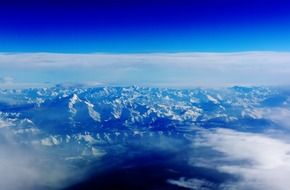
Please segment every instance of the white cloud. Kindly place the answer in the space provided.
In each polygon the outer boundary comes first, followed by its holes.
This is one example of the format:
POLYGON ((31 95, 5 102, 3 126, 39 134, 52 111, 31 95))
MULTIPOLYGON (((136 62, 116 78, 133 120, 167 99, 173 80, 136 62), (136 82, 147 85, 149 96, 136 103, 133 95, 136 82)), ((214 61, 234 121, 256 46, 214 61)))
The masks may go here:
POLYGON ((174 185, 188 189, 195 190, 209 190, 213 189, 215 185, 212 183, 206 180, 196 179, 194 178, 190 179, 186 179, 183 177, 182 177, 177 180, 169 179, 167 182, 173 185, 174 185))
POLYGON ((12 77, 6 76, 4 77, 0 77, 0 83, 5 84, 9 84, 7 85, 12 84, 14 79, 12 77))
POLYGON ((26 72, 28 78, 38 73, 40 76, 35 77, 31 82, 39 82, 42 76, 47 81, 59 79, 59 82, 70 81, 96 81, 107 83, 118 83, 127 85, 138 84, 148 85, 183 86, 210 86, 245 85, 285 85, 290 83, 288 77, 290 74, 290 53, 274 52, 239 52, 235 53, 162 53, 140 54, 67 54, 45 53, 4 53, 0 54, 0 69, 5 75, 17 76, 17 71, 21 70, 24 76, 26 72))
MULTIPOLYGON (((259 67, 263 69, 261 66, 275 64, 288 64, 290 59, 290 53, 274 52, 239 52, 235 53, 158 53, 136 54, 103 54, 99 53, 85 54, 71 54, 49 53, 12 53, 10 54, 0 53, 0 62, 2 66, 6 64, 18 65, 24 67, 64 67, 62 66, 93 67, 107 65, 111 65, 118 66, 119 64, 124 65, 130 65, 134 66, 144 64, 144 65, 153 64, 171 66, 171 64, 181 67, 190 67, 196 64, 203 64, 215 68, 217 67, 221 70, 228 69, 222 66, 229 65, 238 66, 245 69, 255 67, 259 67)), ((278 68, 281 72, 286 71, 282 68, 278 68)))
POLYGON ((0 128, 4 128, 9 127, 14 124, 11 123, 11 122, 3 120, 0 118, 0 128))
POLYGON ((278 107, 279 108, 263 109, 262 108, 262 113, 264 118, 267 118, 271 120, 280 126, 288 128, 290 128, 290 110, 286 108, 278 107))
MULTIPOLYGON (((0 88, 8 88, 12 86, 14 86, 14 78, 9 76, 7 76, 1 77, 0 75, 0 88)), ((4 74, 6 74, 5 72, 4 74)))
MULTIPOLYGON (((0 124, 0 190, 16 190, 23 189, 21 190, 44 189, 61 189, 72 183, 82 179, 83 176, 82 169, 76 169, 62 159, 56 151, 50 151, 46 152, 40 148, 33 145, 20 143, 15 134, 8 126, 12 126, 12 124, 6 123, 3 120, 0 124)), ((61 155, 67 150, 62 149, 61 155)))
POLYGON ((231 187, 234 189, 257 189, 288 190, 290 186, 289 176, 290 174, 290 144, 287 143, 281 140, 276 139, 260 134, 239 132, 227 129, 216 129, 209 132, 202 132, 200 137, 195 142, 195 146, 202 147, 209 147, 214 150, 225 154, 218 159, 223 163, 212 163, 211 167, 215 167, 220 171, 235 175, 240 176, 241 180, 235 183, 227 184, 227 187, 231 187))

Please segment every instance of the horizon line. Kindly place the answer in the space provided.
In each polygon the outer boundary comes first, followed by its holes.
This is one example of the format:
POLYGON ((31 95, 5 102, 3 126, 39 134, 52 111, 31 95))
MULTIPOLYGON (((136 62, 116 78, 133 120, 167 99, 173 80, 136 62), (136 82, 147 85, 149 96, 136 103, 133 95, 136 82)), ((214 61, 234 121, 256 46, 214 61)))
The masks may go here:
POLYGON ((67 52, 47 51, 16 51, 0 51, 0 54, 4 55, 7 54, 69 54, 78 54, 91 55, 89 54, 98 55, 126 55, 137 54, 135 55, 142 54, 149 54, 147 55, 154 54, 229 54, 242 53, 240 54, 247 53, 290 53, 290 49, 289 51, 285 51, 259 50, 251 50, 247 51, 161 51, 145 52, 139 51, 141 52, 109 52, 105 51, 87 52, 67 52))

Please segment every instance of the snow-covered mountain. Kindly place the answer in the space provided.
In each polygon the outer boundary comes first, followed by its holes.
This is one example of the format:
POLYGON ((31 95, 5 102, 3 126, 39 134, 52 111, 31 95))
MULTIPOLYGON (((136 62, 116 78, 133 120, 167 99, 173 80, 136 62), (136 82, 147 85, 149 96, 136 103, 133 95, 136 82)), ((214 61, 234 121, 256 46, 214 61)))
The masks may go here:
MULTIPOLYGON (((211 128, 215 127, 232 128, 238 130, 249 130, 253 131, 267 129, 273 125, 273 121, 265 116, 265 110, 270 107, 288 108, 290 104, 289 91, 278 89, 259 87, 235 87, 224 89, 172 89, 144 88, 134 86, 130 87, 109 87, 87 88, 65 88, 57 87, 51 88, 16 90, 0 90, 0 127, 10 127, 17 135, 29 136, 34 143, 38 141, 44 145, 56 145, 74 140, 94 141, 89 139, 92 137, 82 137, 86 135, 96 136, 105 133, 109 135, 121 133, 141 134, 152 132, 179 132, 181 133, 190 132, 192 127, 198 127, 211 128)), ((100 140, 108 140, 105 134, 100 140)), ((24 138, 26 142, 28 138, 24 138)))
MULTIPOLYGON (((134 133, 146 133, 152 131, 168 132, 172 131, 187 132, 194 126, 209 128, 216 127, 234 128, 240 130, 244 128, 252 130, 261 130, 272 125, 272 121, 267 118, 263 117, 263 110, 270 106, 283 107, 289 107, 290 102, 289 91, 260 87, 235 87, 224 89, 172 89, 144 88, 134 86, 130 87, 109 87, 87 88, 63 88, 59 87, 36 89, 14 90, 0 90, 0 109, 1 127, 11 127, 16 133, 30 135, 39 133, 41 138, 46 134, 50 136, 58 136, 62 141, 69 136, 88 134, 125 132, 134 133)), ((58 144, 56 140, 52 140, 52 144, 58 144)))
MULTIPOLYGON (((257 134, 280 130, 289 130, 290 126, 285 118, 290 118, 290 90, 283 88, 251 87, 237 87, 218 89, 180 89, 129 87, 101 87, 93 88, 56 86, 52 88, 29 89, 19 90, 0 90, 0 144, 15 149, 15 142, 17 152, 27 149, 37 155, 36 168, 48 172, 49 168, 41 168, 50 164, 58 163, 57 168, 61 168, 59 165, 65 165, 68 170, 80 171, 84 168, 95 168, 97 163, 102 163, 102 167, 120 162, 124 159, 129 159, 141 153, 141 161, 143 156, 160 151, 164 155, 168 154, 181 155, 178 161, 173 161, 178 167, 182 163, 186 165, 194 156, 199 161, 199 155, 208 151, 200 150, 202 144, 198 143, 196 150, 191 150, 192 142, 199 142, 200 135, 208 135, 214 130, 224 129, 257 134), (95 161, 103 158, 102 162, 95 161), (190 153, 186 158, 186 152, 190 153)), ((69 177, 72 172, 66 172, 63 176, 69 177)), ((64 187, 73 182, 61 183, 64 187)), ((44 182, 53 186, 56 182, 44 182)), ((183 172, 191 175, 191 170, 183 172)), ((77 181, 74 177, 73 184, 77 181)), ((55 176, 52 172, 51 176, 55 176)))

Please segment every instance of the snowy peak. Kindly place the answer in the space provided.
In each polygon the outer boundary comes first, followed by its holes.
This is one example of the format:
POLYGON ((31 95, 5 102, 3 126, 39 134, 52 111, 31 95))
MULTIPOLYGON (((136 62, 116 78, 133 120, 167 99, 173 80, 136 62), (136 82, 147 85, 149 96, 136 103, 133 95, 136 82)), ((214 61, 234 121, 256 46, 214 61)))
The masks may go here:
POLYGON ((76 114, 77 110, 78 109, 74 108, 74 105, 79 102, 82 102, 76 94, 73 94, 71 98, 69 100, 68 104, 69 110, 72 114, 76 114))
MULTIPOLYGON (((0 99, 4 103, 0 107, 0 111, 6 114, 4 120, 10 121, 28 119, 37 127, 41 126, 46 130, 72 132, 80 130, 89 131, 103 130, 125 128, 148 128, 156 130, 170 129, 174 130, 183 125, 196 125, 204 127, 229 126, 239 127, 239 123, 243 122, 244 124, 255 119, 258 125, 266 125, 267 123, 263 116, 255 117, 253 115, 258 108, 273 106, 289 107, 289 91, 286 90, 282 93, 279 89, 275 89, 256 87, 236 87, 224 89, 175 89, 145 88, 134 86, 132 87, 109 87, 87 88, 62 88, 28 89, 17 91, 0 91, 0 99), (16 105, 10 105, 5 102, 11 100, 5 97, 13 97, 19 101, 16 105), (18 114, 18 116, 11 116, 14 114, 18 114), (52 125, 52 121, 56 123, 52 125)), ((26 126, 31 125, 27 122, 24 122, 26 126)))

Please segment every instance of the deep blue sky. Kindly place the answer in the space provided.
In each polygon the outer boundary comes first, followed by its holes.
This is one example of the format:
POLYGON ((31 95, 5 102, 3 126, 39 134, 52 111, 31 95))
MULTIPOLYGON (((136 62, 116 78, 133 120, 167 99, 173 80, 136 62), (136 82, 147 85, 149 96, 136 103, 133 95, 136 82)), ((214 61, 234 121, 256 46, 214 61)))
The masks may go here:
POLYGON ((98 1, 74 0, 60 0, 16 1, 11 0, 6 2, 0 1, 0 52, 65 52, 70 53, 82 52, 128 52, 132 53, 139 52, 172 52, 213 51, 217 52, 230 51, 290 51, 290 1, 282 0, 155 0, 104 0, 98 1))

